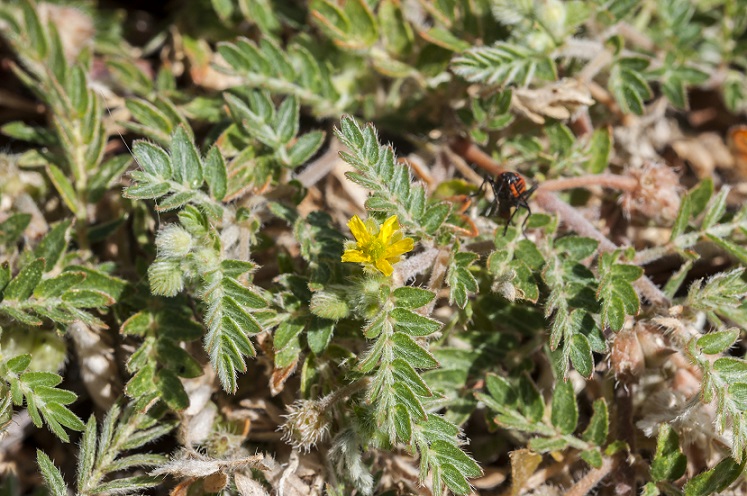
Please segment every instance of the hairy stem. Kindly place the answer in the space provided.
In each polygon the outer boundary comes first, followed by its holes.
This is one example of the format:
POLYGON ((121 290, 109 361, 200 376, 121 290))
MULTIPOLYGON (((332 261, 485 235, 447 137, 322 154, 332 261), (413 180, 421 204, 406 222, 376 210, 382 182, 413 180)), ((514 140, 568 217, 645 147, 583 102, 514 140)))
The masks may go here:
POLYGON ((537 188, 546 191, 558 191, 591 186, 598 186, 625 191, 635 191, 639 186, 638 181, 631 177, 614 174, 598 174, 594 175, 588 175, 577 177, 557 179, 545 181, 537 188))
POLYGON ((566 496, 583 496, 587 494, 614 470, 615 470, 620 463, 620 458, 619 455, 614 457, 605 457, 602 462, 602 466, 591 470, 581 479, 575 484, 571 488, 566 494, 566 496))

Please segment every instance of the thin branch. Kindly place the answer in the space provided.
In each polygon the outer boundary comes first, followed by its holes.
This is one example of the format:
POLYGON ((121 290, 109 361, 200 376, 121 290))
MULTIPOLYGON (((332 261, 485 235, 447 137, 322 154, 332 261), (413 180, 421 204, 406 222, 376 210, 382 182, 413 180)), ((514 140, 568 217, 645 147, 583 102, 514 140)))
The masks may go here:
POLYGON ((634 191, 639 187, 639 183, 635 178, 614 174, 604 174, 588 175, 577 177, 548 180, 541 183, 538 189, 546 191, 558 191, 591 186, 599 186, 607 188, 625 191, 634 191))

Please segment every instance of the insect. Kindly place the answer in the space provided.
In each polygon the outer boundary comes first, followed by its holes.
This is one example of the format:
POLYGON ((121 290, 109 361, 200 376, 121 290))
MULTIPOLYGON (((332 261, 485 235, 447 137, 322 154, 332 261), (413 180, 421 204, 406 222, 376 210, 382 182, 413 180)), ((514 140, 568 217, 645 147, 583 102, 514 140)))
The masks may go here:
POLYGON ((531 214, 531 210, 527 202, 531 195, 537 187, 537 184, 532 185, 528 190, 526 186, 526 182, 523 177, 514 172, 503 172, 494 178, 490 177, 486 179, 493 191, 494 197, 493 202, 488 209, 485 216, 491 216, 496 212, 501 218, 508 219, 502 235, 505 236, 508 228, 520 208, 526 209, 528 213, 522 224, 522 232, 531 214))

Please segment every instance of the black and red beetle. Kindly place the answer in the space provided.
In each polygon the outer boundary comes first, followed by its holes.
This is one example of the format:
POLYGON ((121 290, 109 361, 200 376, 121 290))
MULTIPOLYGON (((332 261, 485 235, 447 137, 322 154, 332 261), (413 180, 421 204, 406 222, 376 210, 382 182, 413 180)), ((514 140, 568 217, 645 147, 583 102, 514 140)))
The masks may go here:
POLYGON ((522 224, 522 232, 528 219, 531 214, 531 210, 528 204, 528 199, 537 187, 537 183, 533 185, 527 190, 526 182, 522 176, 514 172, 507 171, 500 174, 494 178, 490 177, 485 180, 491 185, 494 196, 493 202, 488 209, 486 216, 491 216, 496 213, 502 218, 508 219, 503 233, 504 237, 514 217, 520 208, 526 209, 528 213, 522 224))

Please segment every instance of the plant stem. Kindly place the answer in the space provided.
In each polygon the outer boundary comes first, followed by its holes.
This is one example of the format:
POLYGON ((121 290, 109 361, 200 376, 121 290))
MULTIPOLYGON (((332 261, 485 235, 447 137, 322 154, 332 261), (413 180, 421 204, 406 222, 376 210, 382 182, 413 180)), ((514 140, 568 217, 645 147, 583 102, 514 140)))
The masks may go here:
POLYGON ((638 181, 631 177, 608 173, 604 174, 588 175, 577 177, 549 180, 542 182, 537 188, 546 191, 558 191, 589 186, 598 186, 625 191, 635 191, 639 186, 638 181))
POLYGON ((583 496, 587 494, 600 482, 615 469, 620 463, 620 455, 612 457, 605 457, 602 462, 602 466, 591 470, 581 479, 575 484, 571 488, 566 494, 566 496, 583 496))

